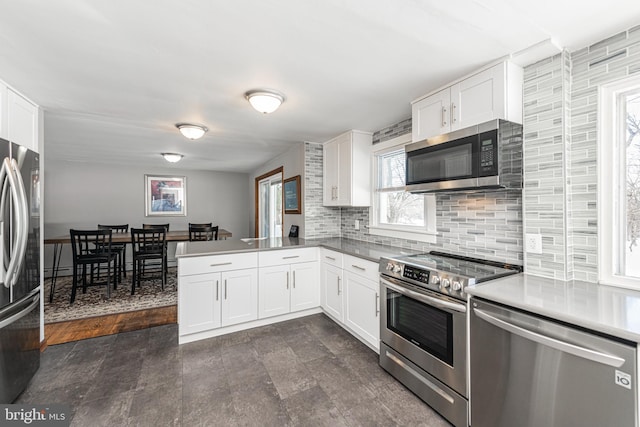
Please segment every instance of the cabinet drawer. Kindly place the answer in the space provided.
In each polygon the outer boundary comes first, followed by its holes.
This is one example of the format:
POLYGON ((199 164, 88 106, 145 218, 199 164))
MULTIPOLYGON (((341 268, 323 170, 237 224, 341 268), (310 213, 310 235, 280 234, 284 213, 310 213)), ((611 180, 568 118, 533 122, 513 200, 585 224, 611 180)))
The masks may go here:
POLYGON ((242 253, 221 255, 193 257, 185 257, 179 258, 179 275, 182 276, 235 270, 252 268, 256 268, 258 264, 258 257, 256 252, 250 253, 242 253))
POLYGON ((321 262, 326 264, 333 265, 337 267, 342 268, 343 262, 343 255, 342 253, 326 249, 321 249, 321 262))
POLYGON ((258 253, 260 267, 306 262, 313 261, 317 261, 317 248, 299 248, 297 249, 288 249, 264 251, 258 253))
POLYGON ((378 268, 378 264, 364 259, 345 254, 343 257, 343 269, 345 270, 364 277, 377 282, 379 278, 378 268))

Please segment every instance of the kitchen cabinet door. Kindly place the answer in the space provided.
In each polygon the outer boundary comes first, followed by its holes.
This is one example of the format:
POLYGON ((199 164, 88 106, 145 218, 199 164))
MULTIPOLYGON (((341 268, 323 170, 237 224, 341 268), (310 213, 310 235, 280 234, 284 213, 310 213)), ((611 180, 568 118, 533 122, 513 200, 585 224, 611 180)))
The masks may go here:
POLYGON ((303 310, 318 307, 320 303, 319 269, 317 260, 312 262, 291 264, 291 289, 290 308, 291 312, 303 310))
POLYGON ((378 282, 366 278, 349 272, 345 272, 345 302, 344 323, 362 338, 375 348, 379 350, 380 325, 379 314, 380 312, 378 282))
POLYGON ((38 151, 38 107, 9 88, 7 92, 8 110, 8 137, 9 141, 14 142, 36 152, 38 151))
POLYGON ((222 314, 222 326, 227 326, 258 319, 258 290, 257 269, 242 270, 223 272, 221 277, 222 293, 223 293, 221 310, 222 314))
POLYGON ((451 87, 451 130, 457 130, 497 118, 506 118, 505 109, 505 77, 503 63, 488 69, 459 82, 451 87))
POLYGON ((221 277, 220 273, 213 273, 211 274, 205 274, 180 277, 180 285, 178 286, 179 308, 178 319, 180 334, 184 335, 213 329, 221 326, 221 277))
POLYGON ((326 312, 341 322, 343 322, 343 296, 342 269, 328 264, 323 264, 323 273, 322 275, 325 305, 324 308, 326 312))
POLYGON ((289 265, 280 265, 282 266, 262 267, 259 270, 259 311, 258 315, 260 319, 264 318, 288 313, 290 310, 290 269, 289 265))
POLYGON ((412 141, 415 142, 423 140, 427 138, 443 134, 449 132, 451 128, 450 118, 451 116, 449 109, 451 104, 451 96, 450 88, 447 88, 415 103, 412 106, 412 141))
POLYGON ((325 144, 323 148, 323 205, 328 206, 338 206, 338 190, 339 184, 340 164, 339 153, 340 149, 339 144, 340 140, 333 140, 325 144))

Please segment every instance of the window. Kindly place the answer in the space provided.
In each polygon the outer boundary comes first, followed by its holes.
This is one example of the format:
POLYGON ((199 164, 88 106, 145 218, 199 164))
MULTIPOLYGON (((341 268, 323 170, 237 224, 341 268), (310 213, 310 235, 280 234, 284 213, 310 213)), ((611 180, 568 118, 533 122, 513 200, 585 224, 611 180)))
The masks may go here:
POLYGON ((404 135, 374 147, 373 162, 374 180, 375 186, 373 194, 373 207, 370 217, 370 233, 384 236, 431 242, 435 241, 435 195, 416 195, 404 191, 405 181, 405 156, 404 147, 410 140, 410 135, 404 135))
POLYGON ((599 164, 599 198, 598 202, 599 216, 599 275, 602 283, 635 288, 640 288, 640 78, 636 77, 602 87, 600 95, 600 113, 601 113, 598 156, 599 164))

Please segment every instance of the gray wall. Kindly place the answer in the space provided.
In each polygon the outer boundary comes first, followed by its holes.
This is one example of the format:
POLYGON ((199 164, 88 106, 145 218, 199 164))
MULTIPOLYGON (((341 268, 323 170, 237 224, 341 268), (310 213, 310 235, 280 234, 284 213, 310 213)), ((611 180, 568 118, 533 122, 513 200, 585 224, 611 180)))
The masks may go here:
MULTIPOLYGON (((234 239, 249 235, 250 220, 248 203, 247 174, 209 171, 193 171, 170 168, 143 169, 114 165, 58 161, 47 161, 45 182, 45 219, 44 230, 45 238, 68 234, 70 228, 95 228, 98 223, 111 224, 128 224, 132 227, 139 227, 143 223, 170 223, 171 229, 187 229, 189 222, 211 222, 233 233, 234 239), (145 217, 144 198, 144 174, 186 176, 187 196, 187 217, 145 217)), ((52 258, 52 245, 45 245, 45 266, 48 276, 52 258)), ((65 244, 61 268, 71 266, 70 246, 65 244)), ((170 244, 170 258, 176 247, 170 244)), ((69 273, 69 270, 61 270, 61 274, 69 273)))
POLYGON ((283 179, 287 179, 301 174, 301 188, 302 194, 300 195, 302 207, 302 214, 285 214, 283 220, 283 231, 285 236, 288 235, 291 225, 299 225, 299 236, 304 238, 304 216, 305 208, 304 204, 305 184, 304 153, 304 143, 297 143, 284 153, 276 157, 258 168, 251 173, 248 180, 248 198, 250 230, 246 236, 255 237, 255 178, 282 166, 283 168, 283 179))
POLYGON ((524 106, 525 110, 525 192, 524 207, 526 232, 543 234, 543 255, 526 254, 526 268, 530 273, 567 280, 580 279, 594 282, 598 280, 597 191, 607 191, 607 189, 597 189, 598 94, 599 86, 640 72, 640 25, 570 54, 566 52, 527 67, 525 74, 524 106))

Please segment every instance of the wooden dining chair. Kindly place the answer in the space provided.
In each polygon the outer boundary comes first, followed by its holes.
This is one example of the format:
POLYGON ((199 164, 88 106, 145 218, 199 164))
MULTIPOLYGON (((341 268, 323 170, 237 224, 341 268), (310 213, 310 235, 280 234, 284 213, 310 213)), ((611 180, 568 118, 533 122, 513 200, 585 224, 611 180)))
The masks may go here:
POLYGON ((219 226, 192 226, 190 223, 189 232, 189 241, 203 241, 218 240, 218 234, 219 226))
MULTIPOLYGON (((121 283, 122 276, 126 277, 126 251, 127 243, 112 243, 112 251, 118 253, 118 262, 119 266, 118 271, 119 280, 121 283)), ((117 234, 122 235, 129 235, 129 224, 119 225, 108 225, 98 224, 98 229, 108 229, 112 230, 112 237, 117 234)))
POLYGON ((132 281, 131 294, 134 295, 136 287, 140 287, 141 280, 147 273, 160 271, 163 291, 167 280, 167 258, 166 229, 162 226, 153 228, 131 228, 132 253, 133 259, 132 281), (155 260, 159 262, 152 264, 148 262, 155 260))
POLYGON ((111 229, 87 230, 77 230, 71 229, 70 232, 73 260, 73 280, 70 304, 75 301, 78 285, 82 282, 82 291, 86 294, 87 287, 91 286, 106 285, 106 292, 108 299, 111 295, 111 283, 113 279, 115 288, 117 281, 116 275, 117 261, 117 253, 113 252, 111 247, 112 233, 111 229), (94 272, 94 268, 102 265, 106 266, 107 274, 105 282, 100 282, 100 273, 96 279, 94 272), (89 267, 89 273, 87 273, 87 267, 89 267), (88 274, 90 278, 88 282, 88 274))

